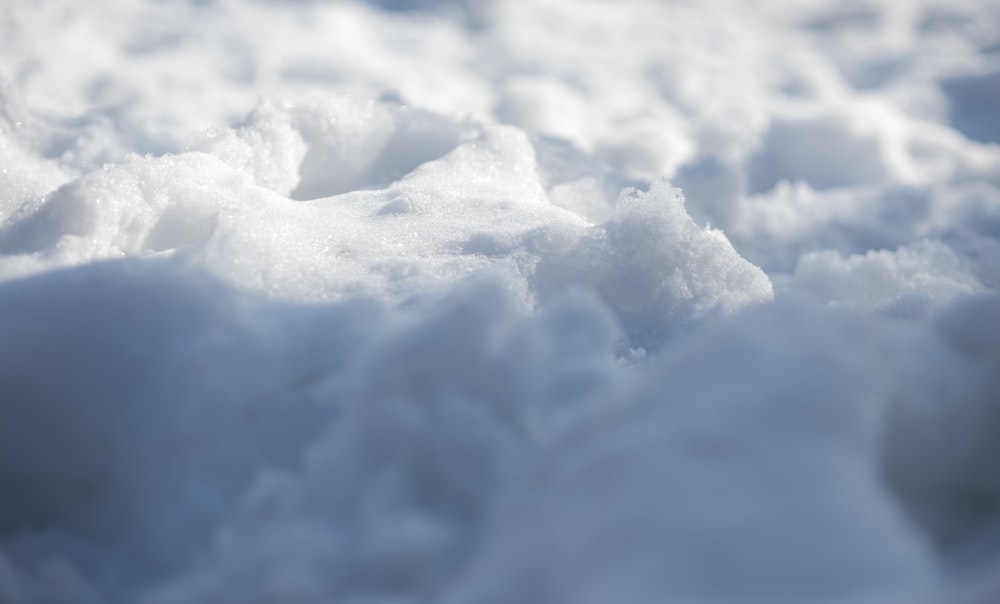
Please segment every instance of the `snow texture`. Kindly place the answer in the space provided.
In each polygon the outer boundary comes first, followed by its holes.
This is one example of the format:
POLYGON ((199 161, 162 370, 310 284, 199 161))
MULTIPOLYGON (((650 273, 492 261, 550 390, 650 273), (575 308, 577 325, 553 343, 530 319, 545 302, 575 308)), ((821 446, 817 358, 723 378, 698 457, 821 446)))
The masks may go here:
POLYGON ((92 0, 10 1, 0 5, 0 604, 652 604, 656 603, 989 604, 1000 601, 1000 5, 993 0, 612 2, 597 0, 92 0))

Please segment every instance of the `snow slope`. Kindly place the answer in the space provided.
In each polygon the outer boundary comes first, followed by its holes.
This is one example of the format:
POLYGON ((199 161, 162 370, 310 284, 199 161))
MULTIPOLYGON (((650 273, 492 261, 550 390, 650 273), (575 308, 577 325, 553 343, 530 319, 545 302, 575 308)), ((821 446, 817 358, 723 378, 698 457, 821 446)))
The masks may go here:
POLYGON ((0 604, 499 603, 556 604, 696 602, 985 604, 1000 599, 1000 85, 1000 3, 990 0, 816 0, 675 2, 647 0, 181 0, 9 1, 0 6, 0 604))

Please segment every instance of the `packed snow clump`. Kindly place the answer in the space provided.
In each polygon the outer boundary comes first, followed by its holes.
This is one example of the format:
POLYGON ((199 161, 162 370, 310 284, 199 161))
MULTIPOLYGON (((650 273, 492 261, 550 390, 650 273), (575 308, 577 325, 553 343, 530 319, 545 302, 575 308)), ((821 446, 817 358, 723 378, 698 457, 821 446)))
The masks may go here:
POLYGON ((592 228, 567 249, 543 260, 536 273, 536 286, 543 294, 553 287, 565 287, 566 283, 584 284, 596 291, 617 311, 624 326, 632 334, 659 334, 673 327, 714 314, 723 316, 732 313, 753 302, 769 301, 773 295, 770 281, 760 269, 741 258, 721 232, 698 228, 685 211, 682 192, 659 180, 647 193, 628 189, 620 196, 613 217, 600 227, 592 228))

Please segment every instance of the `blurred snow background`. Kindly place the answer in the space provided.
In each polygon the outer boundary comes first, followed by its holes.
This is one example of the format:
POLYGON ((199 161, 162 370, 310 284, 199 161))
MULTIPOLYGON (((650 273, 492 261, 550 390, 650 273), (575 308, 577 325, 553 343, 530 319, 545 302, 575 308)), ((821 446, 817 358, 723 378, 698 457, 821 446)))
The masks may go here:
POLYGON ((373 2, 301 0, 10 0, 0 5, 0 604, 493 603, 827 602, 988 603, 1000 599, 1000 110, 1000 2, 979 0, 837 1, 382 0, 373 2))

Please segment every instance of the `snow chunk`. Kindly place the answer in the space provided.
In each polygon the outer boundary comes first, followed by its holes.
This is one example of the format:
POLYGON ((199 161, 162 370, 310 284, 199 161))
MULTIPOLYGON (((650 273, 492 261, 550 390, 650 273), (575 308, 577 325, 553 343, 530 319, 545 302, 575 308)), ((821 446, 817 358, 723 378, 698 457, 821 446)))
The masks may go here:
POLYGON ((619 198, 614 217, 606 224, 590 228, 566 249, 542 259, 533 280, 542 298, 570 283, 593 287, 615 309, 627 330, 637 340, 652 343, 672 329, 715 314, 730 314, 750 303, 768 301, 774 296, 770 281, 761 270, 740 257, 721 231, 699 229, 685 211, 683 193, 658 180, 647 193, 626 189, 619 198))
POLYGON ((279 105, 276 101, 263 101, 251 114, 244 125, 236 129, 210 130, 192 144, 190 149, 215 155, 234 168, 245 170, 253 179, 255 183, 286 197, 299 183, 299 167, 306 153, 307 148, 300 132, 293 127, 291 115, 287 107, 279 105))

